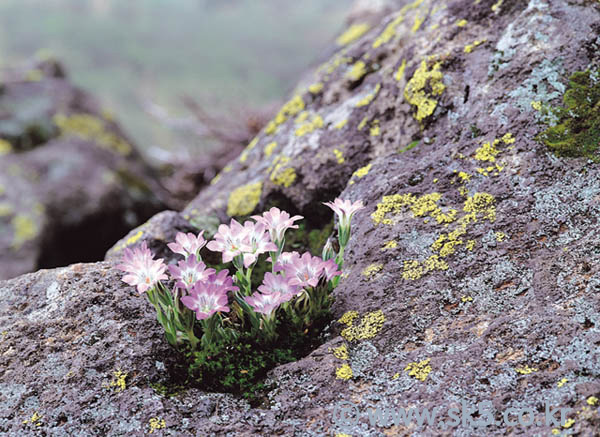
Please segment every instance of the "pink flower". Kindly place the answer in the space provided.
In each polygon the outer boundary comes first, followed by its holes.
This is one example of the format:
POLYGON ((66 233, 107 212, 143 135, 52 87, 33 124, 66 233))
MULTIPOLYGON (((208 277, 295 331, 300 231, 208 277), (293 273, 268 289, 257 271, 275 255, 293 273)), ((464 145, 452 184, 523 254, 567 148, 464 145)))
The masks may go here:
POLYGON ((264 314, 270 316, 275 309, 283 302, 286 301, 284 296, 277 292, 274 293, 264 294, 256 292, 251 296, 245 297, 245 301, 253 308, 255 312, 264 314))
POLYGON ((199 281, 205 281, 208 277, 216 272, 213 268, 206 269, 206 265, 202 262, 198 261, 195 255, 189 255, 187 259, 179 262, 177 266, 171 265, 169 266, 169 270, 173 278, 177 280, 176 286, 183 289, 190 289, 199 281))
POLYGON ((247 238, 247 230, 238 222, 234 219, 231 219, 230 225, 221 224, 218 229, 218 231, 213 240, 208 243, 207 248, 212 251, 222 252, 223 256, 223 262, 226 263, 232 261, 236 256, 240 255, 244 251, 248 249, 247 238))
POLYGON ((132 286, 136 286, 137 290, 140 294, 145 292, 149 289, 153 288, 155 284, 161 280, 167 280, 165 272, 167 268, 162 259, 154 260, 152 252, 148 248, 146 242, 143 242, 141 246, 133 249, 125 248, 122 263, 117 266, 117 269, 129 273, 122 278, 123 281, 132 286))
POLYGON ((268 228, 271 239, 274 242, 279 246, 281 246, 284 240, 285 232, 288 229, 297 229, 299 225, 294 225, 294 222, 303 218, 304 217, 298 215, 291 217, 287 212, 282 211, 275 207, 272 207, 268 212, 264 212, 261 216, 256 215, 251 217, 258 222, 263 224, 268 228))
POLYGON ((358 201, 353 203, 348 200, 344 200, 336 198, 334 202, 324 202, 324 204, 330 208, 335 212, 339 219, 341 228, 345 228, 349 227, 351 219, 356 212, 364 208, 362 201, 358 201))
POLYGON ((291 284, 289 279, 285 276, 281 274, 275 274, 268 272, 264 276, 262 285, 258 287, 258 290, 264 294, 269 294, 278 293, 282 295, 283 301, 287 301, 291 299, 302 291, 299 286, 291 284))
POLYGON ((266 231, 266 226, 262 223, 255 223, 248 221, 244 223, 244 229, 246 233, 245 241, 247 244, 244 248, 243 254, 244 266, 247 268, 255 262, 260 254, 272 251, 277 251, 278 247, 271 241, 269 235, 266 231))
POLYGON ((196 317, 198 320, 207 319, 217 312, 229 312, 227 294, 222 292, 222 289, 216 285, 199 282, 192 288, 190 295, 181 297, 181 302, 188 308, 196 313, 196 317))
POLYGON ((324 263, 322 259, 313 255, 307 252, 301 256, 293 256, 290 262, 284 266, 286 277, 290 278, 290 284, 305 287, 316 287, 323 272, 324 263))
POLYGON ((181 232, 177 233, 175 243, 169 243, 167 246, 175 253, 181 254, 186 258, 191 255, 198 256, 198 252, 206 245, 206 241, 203 237, 204 230, 202 231, 196 236, 192 233, 185 234, 181 232))
POLYGON ((225 268, 216 274, 211 274, 204 283, 213 284, 219 287, 223 293, 227 293, 229 291, 236 291, 240 289, 233 285, 233 278, 229 274, 229 273, 225 268))
POLYGON ((341 275, 341 271, 338 270, 339 266, 338 265, 335 261, 334 259, 329 259, 323 263, 323 272, 325 276, 328 281, 332 279, 334 276, 338 276, 341 275))
POLYGON ((353 215, 358 211, 364 208, 362 201, 358 201, 352 204, 349 200, 342 200, 337 197, 333 203, 329 202, 325 203, 324 204, 333 210, 338 217, 339 222, 338 233, 339 242, 343 253, 343 249, 347 244, 350 237, 350 226, 353 215))
MULTIPOLYGON (((274 272, 279 272, 284 270, 286 265, 290 263, 296 257, 300 257, 299 253, 295 251, 291 252, 282 252, 277 259, 277 261, 274 267, 274 272)), ((266 260, 272 262, 270 257, 266 260)))

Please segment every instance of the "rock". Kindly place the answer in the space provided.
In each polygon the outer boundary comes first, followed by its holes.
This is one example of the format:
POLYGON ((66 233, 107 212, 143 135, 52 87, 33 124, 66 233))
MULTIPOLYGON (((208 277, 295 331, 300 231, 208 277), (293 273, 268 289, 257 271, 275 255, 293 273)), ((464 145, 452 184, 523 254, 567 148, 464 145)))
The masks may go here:
MULTIPOLYGON (((596 74, 572 75, 598 66, 600 15, 597 2, 452 1, 445 4, 419 0, 400 4, 378 24, 346 46, 316 72, 312 88, 299 92, 234 162, 179 215, 171 213, 155 220, 161 225, 145 227, 136 244, 146 239, 159 245, 170 220, 201 223, 246 216, 274 204, 305 216, 315 228, 324 226, 332 217, 320 202, 340 197, 364 201, 367 208, 357 213, 344 267, 346 274, 335 291, 334 322, 325 343, 302 360, 274 369, 269 376, 275 386, 264 406, 253 408, 227 395, 205 394, 192 390, 168 398, 152 393, 148 381, 154 381, 163 365, 169 370, 169 354, 147 303, 119 282, 119 274, 107 263, 80 265, 28 275, 0 284, 1 329, 7 333, 0 344, 2 376, 0 430, 13 436, 28 433, 34 412, 42 416, 39 428, 50 435, 75 434, 137 435, 150 430, 150 418, 165 419, 164 435, 279 435, 475 435, 470 421, 488 417, 464 412, 456 426, 370 423, 369 412, 373 407, 440 408, 442 419, 453 421, 447 410, 490 401, 497 422, 481 431, 490 436, 574 433, 593 436, 600 427, 598 403, 600 396, 600 285, 599 216, 600 177, 593 150, 573 151, 577 157, 557 156, 545 143, 564 143, 559 135, 549 136, 548 125, 566 125, 562 118, 575 115, 551 109, 584 98, 576 108, 596 107, 596 74), (123 392, 101 388, 119 367, 129 378, 123 392), (546 407, 570 409, 562 424, 546 420, 546 407), (359 422, 340 423, 341 407, 359 410, 359 422), (531 409, 520 419, 535 426, 520 426, 512 409, 531 409), (65 376, 73 365, 76 372, 65 388, 65 376)), ((591 127, 588 137, 600 139, 591 127)))
POLYGON ((163 191, 155 181, 152 170, 106 111, 102 111, 88 94, 74 87, 65 77, 63 68, 55 61, 47 60, 20 76, 16 75, 4 83, 0 96, 0 219, 0 278, 9 278, 33 270, 64 265, 78 261, 92 261, 100 259, 109 247, 129 230, 163 208, 163 191))

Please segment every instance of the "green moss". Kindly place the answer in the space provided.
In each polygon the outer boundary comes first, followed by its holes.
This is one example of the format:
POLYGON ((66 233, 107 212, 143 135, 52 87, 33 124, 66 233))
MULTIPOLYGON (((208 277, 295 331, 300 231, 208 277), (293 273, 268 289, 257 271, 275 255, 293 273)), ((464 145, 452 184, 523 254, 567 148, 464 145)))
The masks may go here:
POLYGON ((600 143, 600 78, 597 72, 584 71, 575 73, 570 77, 569 86, 563 97, 563 107, 549 109, 542 107, 542 111, 550 111, 558 116, 558 123, 541 132, 536 138, 551 149, 557 156, 570 157, 586 157, 596 162, 600 161, 596 153, 600 143))
POLYGON ((168 383, 155 382, 148 385, 158 394, 165 397, 172 397, 177 396, 181 394, 185 391, 185 387, 181 385, 177 385, 168 383))
POLYGON ((400 150, 399 151, 398 153, 404 153, 414 148, 419 144, 420 140, 417 140, 413 141, 407 146, 400 150))

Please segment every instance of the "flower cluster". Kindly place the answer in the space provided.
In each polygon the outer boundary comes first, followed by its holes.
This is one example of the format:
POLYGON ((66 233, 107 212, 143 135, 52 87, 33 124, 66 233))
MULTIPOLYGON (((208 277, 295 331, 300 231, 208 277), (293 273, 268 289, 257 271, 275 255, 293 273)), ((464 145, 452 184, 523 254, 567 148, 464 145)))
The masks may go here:
POLYGON ((175 242, 167 245, 173 252, 184 258, 166 267, 163 259, 155 259, 144 242, 139 248, 125 250, 123 262, 116 267, 127 273, 122 280, 136 288, 139 293, 145 293, 157 311, 157 318, 165 330, 165 336, 172 345, 189 344, 194 351, 199 344, 206 346, 245 329, 268 343, 278 337, 277 329, 280 311, 293 321, 309 324, 312 317, 329 310, 331 292, 340 280, 343 252, 350 235, 350 220, 355 213, 362 208, 362 204, 336 199, 334 203, 326 203, 339 217, 338 237, 341 251, 336 254, 330 240, 324 248, 322 258, 308 253, 284 252, 286 230, 299 228, 295 223, 303 218, 274 208, 241 224, 233 218, 228 225, 221 224, 213 240, 206 242, 201 231, 198 235, 178 233, 175 242), (232 263, 231 271, 226 268, 219 271, 206 266, 200 251, 205 247, 210 251, 221 253, 223 264, 232 263), (260 284, 254 289, 251 275, 263 255, 270 268, 264 275, 260 284))

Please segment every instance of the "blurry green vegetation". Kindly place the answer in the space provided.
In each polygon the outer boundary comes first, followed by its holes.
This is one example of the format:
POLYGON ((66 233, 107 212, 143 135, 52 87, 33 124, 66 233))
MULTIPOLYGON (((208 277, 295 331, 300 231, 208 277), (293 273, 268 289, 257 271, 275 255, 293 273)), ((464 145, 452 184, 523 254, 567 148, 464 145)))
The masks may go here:
POLYGON ((112 110, 142 148, 154 145, 170 148, 177 142, 193 141, 193 137, 177 138, 143 111, 144 101, 153 101, 168 109, 170 115, 186 117, 188 113, 182 108, 179 98, 184 94, 209 103, 211 108, 224 108, 238 104, 256 105, 282 98, 309 65, 313 63, 343 27, 343 20, 351 0, 262 0, 1 0, 0 5, 0 67, 7 67, 30 58, 41 50, 51 52, 64 62, 72 79, 101 98, 104 105, 112 110))

